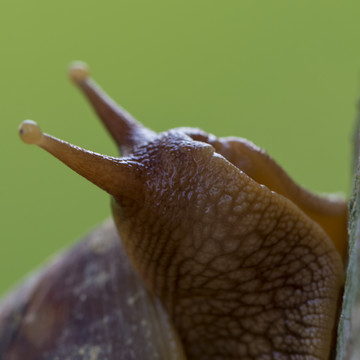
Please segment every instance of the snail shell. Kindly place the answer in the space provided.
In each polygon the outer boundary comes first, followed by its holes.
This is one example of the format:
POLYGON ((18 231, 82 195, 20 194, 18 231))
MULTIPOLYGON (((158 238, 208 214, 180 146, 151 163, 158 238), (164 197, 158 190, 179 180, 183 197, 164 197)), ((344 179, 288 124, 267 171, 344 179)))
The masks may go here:
POLYGON ((168 317, 157 299, 150 295, 137 275, 132 269, 123 250, 113 222, 109 220, 100 227, 88 235, 68 251, 57 256, 52 262, 39 272, 35 273, 22 285, 5 299, 0 307, 0 352, 2 360, 14 360, 18 359, 41 360, 70 359, 74 360, 89 359, 93 360, 102 359, 158 359, 181 360, 185 359, 181 345, 168 317))

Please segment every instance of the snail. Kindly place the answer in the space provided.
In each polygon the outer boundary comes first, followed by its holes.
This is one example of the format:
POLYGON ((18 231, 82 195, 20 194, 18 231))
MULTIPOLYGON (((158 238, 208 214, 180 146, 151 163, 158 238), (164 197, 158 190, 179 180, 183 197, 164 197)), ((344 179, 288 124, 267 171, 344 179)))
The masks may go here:
MULTIPOLYGON (((91 78, 86 64, 76 63, 70 68, 70 78, 83 92, 103 122, 121 152, 121 157, 106 156, 82 149, 42 132, 35 122, 28 120, 20 124, 19 135, 25 143, 38 145, 110 195, 115 228, 108 223, 88 241, 86 249, 77 246, 77 253, 60 269, 58 261, 38 283, 50 288, 50 274, 63 283, 92 247, 128 265, 121 276, 133 277, 143 302, 150 310, 141 310, 140 323, 151 310, 151 319, 165 339, 149 358, 201 360, 232 359, 329 359, 333 350, 336 327, 344 282, 344 269, 347 259, 347 202, 340 198, 315 195, 296 184, 272 158, 248 140, 233 137, 218 138, 199 129, 179 128, 157 134, 141 124, 109 98, 91 78), (118 248, 108 244, 108 238, 122 245, 118 248)), ((55 358, 51 350, 56 336, 52 329, 63 328, 65 310, 56 306, 46 310, 39 330, 31 323, 34 305, 15 305, 27 320, 21 329, 21 341, 41 350, 42 359, 55 358)), ((145 359, 146 355, 129 354, 144 347, 144 337, 139 340, 123 338, 125 350, 105 353, 102 347, 89 344, 76 349, 77 358, 145 359)), ((30 353, 14 347, 14 339, 9 337, 0 351, 12 352, 13 360, 30 353)), ((0 340, 2 321, 9 323, 15 299, 11 297, 0 316, 0 340)), ((126 310, 139 300, 118 293, 115 300, 119 303, 124 299, 126 310)), ((44 312, 45 300, 52 296, 50 290, 35 306, 38 313, 44 312)), ((88 300, 80 288, 76 294, 79 302, 88 300)), ((38 286, 30 291, 33 300, 42 287, 38 286)), ((103 280, 97 273, 95 277, 101 285, 103 280)), ((58 353, 58 358, 65 358, 64 354, 58 353)), ((86 256, 87 266, 91 263, 86 256)))

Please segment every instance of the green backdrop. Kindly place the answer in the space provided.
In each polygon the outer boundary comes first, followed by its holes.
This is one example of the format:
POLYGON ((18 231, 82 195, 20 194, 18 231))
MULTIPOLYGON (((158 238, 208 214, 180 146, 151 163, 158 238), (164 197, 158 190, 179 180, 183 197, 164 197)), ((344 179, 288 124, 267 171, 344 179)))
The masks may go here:
POLYGON ((94 77, 111 95, 146 125, 158 131, 180 126, 194 126, 222 136, 233 135, 245 137, 266 149, 298 182, 315 191, 350 193, 351 143, 353 122, 359 90, 360 48, 360 3, 355 1, 305 0, 266 0, 250 1, 232 0, 213 2, 202 0, 127 0, 122 1, 66 0, 58 1, 32 0, 3 0, 0 6, 1 187, 0 289, 0 294, 58 250, 65 247, 110 215, 108 196, 72 172, 42 150, 22 144, 17 135, 18 124, 25 118, 35 119, 45 131, 94 151, 115 155, 115 147, 83 98, 67 79, 66 70, 70 61, 80 59, 89 63, 94 77))

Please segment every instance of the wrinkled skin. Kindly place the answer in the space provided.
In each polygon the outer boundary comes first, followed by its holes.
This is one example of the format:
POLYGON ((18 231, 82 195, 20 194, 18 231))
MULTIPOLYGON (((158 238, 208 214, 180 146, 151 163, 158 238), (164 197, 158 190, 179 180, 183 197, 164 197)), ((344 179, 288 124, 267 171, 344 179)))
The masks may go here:
POLYGON ((144 185, 136 199, 118 198, 113 207, 114 216, 127 253, 147 285, 162 301, 178 329, 189 359, 328 359, 335 323, 336 306, 343 281, 342 260, 325 232, 285 198, 256 183, 221 156, 210 145, 195 141, 178 132, 168 132, 151 142, 134 149, 130 159, 142 164, 138 175, 144 185))

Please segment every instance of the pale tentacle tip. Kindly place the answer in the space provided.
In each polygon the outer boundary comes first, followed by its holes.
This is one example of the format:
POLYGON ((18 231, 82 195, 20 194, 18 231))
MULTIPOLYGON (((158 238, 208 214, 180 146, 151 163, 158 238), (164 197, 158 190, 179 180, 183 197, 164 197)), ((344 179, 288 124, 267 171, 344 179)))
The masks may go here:
POLYGON ((69 68, 69 76, 72 81, 78 84, 86 80, 89 76, 89 68, 87 64, 83 62, 79 61, 72 62, 69 68))
POLYGON ((19 134, 22 141, 28 144, 39 144, 41 141, 43 135, 37 123, 31 120, 26 120, 21 123, 21 124, 19 128, 19 134))

